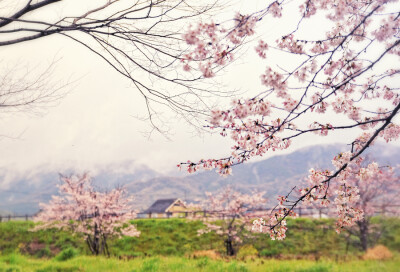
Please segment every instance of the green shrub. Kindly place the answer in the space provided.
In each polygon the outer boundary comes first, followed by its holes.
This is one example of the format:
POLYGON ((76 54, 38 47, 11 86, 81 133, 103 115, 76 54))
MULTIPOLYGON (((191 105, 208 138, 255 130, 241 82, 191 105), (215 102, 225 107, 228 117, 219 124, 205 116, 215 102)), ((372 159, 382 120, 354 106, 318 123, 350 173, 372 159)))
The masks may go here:
POLYGON ((61 261, 65 261, 73 258, 77 256, 78 255, 78 251, 76 249, 72 248, 67 248, 60 252, 55 258, 56 260, 61 261))
POLYGON ((43 248, 38 250, 36 254, 35 255, 35 256, 40 258, 47 257, 52 257, 52 253, 49 247, 50 246, 47 246, 43 248))
POLYGON ((178 255, 178 251, 177 251, 176 247, 170 246, 168 246, 164 248, 163 253, 166 255, 178 255))
POLYGON ((129 256, 136 257, 144 257, 144 253, 142 252, 131 252, 133 253, 129 256))
POLYGON ((274 257, 279 255, 280 253, 280 251, 276 248, 266 248, 262 250, 259 255, 262 257, 274 257))

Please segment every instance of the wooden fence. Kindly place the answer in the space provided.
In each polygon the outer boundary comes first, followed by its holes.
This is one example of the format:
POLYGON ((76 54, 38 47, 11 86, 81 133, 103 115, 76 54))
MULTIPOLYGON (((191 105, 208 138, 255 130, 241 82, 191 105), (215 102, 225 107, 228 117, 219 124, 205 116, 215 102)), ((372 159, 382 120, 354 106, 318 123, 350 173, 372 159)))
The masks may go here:
POLYGON ((0 214, 0 222, 15 220, 21 221, 23 220, 25 221, 32 220, 35 215, 32 215, 27 214, 23 215, 9 215, 1 216, 0 214))
MULTIPOLYGON (((217 211, 201 210, 203 211, 193 211, 172 213, 156 214, 151 214, 139 213, 138 219, 139 218, 147 219, 146 218, 158 219, 175 217, 184 218, 208 218, 206 217, 224 219, 228 217, 222 213, 217 211)), ((322 208, 318 209, 313 207, 296 207, 294 210, 298 217, 321 218, 326 218, 335 217, 337 211, 333 208, 322 208)), ((387 205, 383 206, 375 206, 375 215, 396 216, 400 216, 400 205, 387 205)), ((264 209, 250 210, 247 212, 252 213, 256 212, 261 215, 270 213, 272 208, 268 209, 264 209)))
MULTIPOLYGON (((294 210, 296 214, 300 217, 323 218, 334 217, 335 213, 335 210, 331 208, 324 208, 318 209, 311 207, 296 207, 294 210)), ((179 212, 178 216, 170 213, 166 213, 161 217, 150 217, 154 219, 161 218, 168 218, 175 217, 188 218, 211 217, 216 217, 224 219, 225 215, 217 215, 220 214, 216 211, 212 211, 205 210, 201 211, 197 211, 179 212)), ((383 206, 375 206, 375 215, 399 216, 400 212, 400 205, 387 205, 383 206)), ((4 222, 14 220, 25 221, 32 220, 35 214, 26 214, 24 215, 10 215, 0 216, 0 222, 4 222)), ((250 210, 249 212, 269 213, 272 209, 259 209, 257 210, 250 210)), ((142 213, 138 213, 138 215, 143 215, 137 217, 144 219, 149 218, 149 217, 142 213)))

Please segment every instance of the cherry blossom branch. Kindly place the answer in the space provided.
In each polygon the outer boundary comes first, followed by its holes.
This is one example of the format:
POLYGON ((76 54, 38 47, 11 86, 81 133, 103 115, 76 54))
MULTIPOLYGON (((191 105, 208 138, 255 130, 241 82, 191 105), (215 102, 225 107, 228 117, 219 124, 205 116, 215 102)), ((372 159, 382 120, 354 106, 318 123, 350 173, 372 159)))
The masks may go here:
POLYGON ((128 2, 121 0, 108 0, 104 3, 95 4, 80 16, 66 16, 56 21, 46 19, 44 8, 57 1, 60 6, 64 1, 56 0, 43 0, 34 4, 30 1, 11 16, 0 14, 0 33, 13 35, 3 35, 0 41, 0 46, 12 46, 19 43, 31 41, 54 35, 60 35, 80 44, 99 57, 108 65, 132 83, 132 85, 142 97, 147 109, 146 116, 154 128, 161 132, 167 132, 167 123, 159 113, 165 108, 169 108, 173 114, 183 117, 187 122, 200 128, 204 118, 210 109, 209 102, 205 98, 210 96, 229 97, 232 93, 216 87, 212 88, 208 87, 201 74, 195 72, 191 75, 177 72, 187 48, 183 34, 182 25, 187 25, 197 18, 206 18, 219 8, 217 2, 212 0, 202 3, 194 1, 169 1, 161 0, 128 2), (35 17, 30 14, 35 10, 35 17))
MULTIPOLYGON (((386 120, 384 124, 378 129, 375 132, 359 151, 350 157, 349 161, 341 166, 334 174, 330 176, 325 180, 320 183, 325 183, 329 185, 330 182, 341 174, 348 166, 348 164, 360 156, 372 143, 378 136, 391 122, 391 121, 396 115, 400 109, 400 104, 395 107, 392 113, 386 120)), ((290 208, 286 211, 284 213, 280 220, 275 225, 271 226, 271 230, 280 225, 283 220, 293 212, 295 207, 306 198, 310 195, 313 190, 318 188, 321 185, 315 185, 309 189, 306 193, 297 199, 294 203, 290 205, 290 208)))
MULTIPOLYGON (((400 56, 400 41, 398 35, 400 20, 396 13, 382 13, 383 8, 393 6, 387 1, 360 2, 356 1, 339 2, 329 1, 306 1, 300 7, 300 17, 293 31, 279 37, 276 42, 261 40, 255 48, 256 52, 261 59, 267 59, 269 47, 291 55, 289 69, 278 61, 275 65, 279 68, 279 72, 272 68, 273 64, 268 61, 265 71, 261 76, 261 84, 268 88, 249 99, 235 99, 231 108, 227 110, 212 109, 209 128, 220 130, 222 136, 230 135, 235 142, 231 155, 218 159, 201 160, 197 162, 188 161, 177 165, 192 173, 200 169, 215 169, 223 176, 229 175, 234 165, 241 164, 255 156, 261 156, 271 151, 287 149, 292 145, 292 139, 313 132, 325 137, 333 129, 342 130, 361 128, 364 132, 352 141, 352 151, 339 154, 333 161, 336 168, 335 172, 310 170, 310 179, 314 184, 309 188, 301 189, 302 196, 292 201, 288 199, 290 193, 285 197, 280 197, 278 207, 268 218, 255 221, 255 229, 269 233, 272 239, 284 239, 286 230, 286 217, 294 214, 294 207, 300 203, 314 199, 327 204, 331 183, 340 184, 335 201, 339 215, 338 230, 344 226, 349 226, 362 219, 363 211, 353 205, 359 196, 357 186, 352 185, 347 181, 348 177, 356 175, 364 176, 379 169, 374 163, 365 168, 360 168, 358 174, 354 174, 352 170, 362 161, 361 154, 378 136, 383 138, 388 142, 399 138, 400 126, 394 123, 393 119, 398 113, 400 102, 399 88, 395 83, 400 70, 396 63, 384 64, 384 57, 388 55, 400 56), (318 39, 303 38, 300 30, 304 25, 305 19, 313 18, 317 20, 316 14, 324 15, 331 24, 323 36, 318 39), (330 113, 341 118, 334 124, 322 124, 317 115, 330 113), (307 128, 299 128, 306 115, 316 119, 307 128), (343 113, 352 123, 344 123, 343 113), (373 106, 368 105, 368 100, 375 102, 373 106), (389 110, 390 104, 394 106, 393 110, 389 110)), ((267 4, 265 9, 251 15, 235 15, 236 24, 228 31, 229 35, 224 35, 217 24, 200 24, 196 30, 189 30, 185 38, 187 43, 193 47, 193 52, 187 55, 184 69, 190 70, 192 62, 200 63, 204 76, 210 77, 214 76, 214 69, 225 62, 231 61, 232 57, 224 51, 225 46, 251 35, 256 32, 256 25, 267 15, 277 18, 283 18, 283 2, 274 1, 267 4), (204 40, 211 41, 208 47, 203 44, 204 40)))

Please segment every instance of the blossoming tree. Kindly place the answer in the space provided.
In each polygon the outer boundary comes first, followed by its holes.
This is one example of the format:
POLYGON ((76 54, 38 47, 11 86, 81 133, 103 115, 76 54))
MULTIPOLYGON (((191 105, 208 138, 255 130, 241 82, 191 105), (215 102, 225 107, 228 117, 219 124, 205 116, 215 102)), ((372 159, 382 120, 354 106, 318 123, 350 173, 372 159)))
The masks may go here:
MULTIPOLYGON (((308 196, 305 200, 306 204, 315 204, 329 208, 334 207, 336 211, 330 215, 334 216, 339 215, 337 224, 339 233, 347 225, 346 231, 359 238, 360 246, 364 251, 366 251, 373 237, 370 236, 379 236, 381 232, 380 228, 373 230, 371 224, 371 217, 375 214, 377 210, 392 215, 398 215, 399 202, 396 196, 400 193, 400 179, 391 167, 380 167, 374 162, 367 164, 363 157, 358 157, 354 163, 349 164, 345 183, 332 183, 330 187, 321 188, 308 196), (310 198, 323 199, 322 201, 316 203, 310 198), (346 191, 346 196, 341 192, 346 191), (351 216, 343 216, 347 214, 351 216)), ((311 169, 307 180, 310 187, 303 189, 302 195, 310 188, 319 183, 319 179, 323 178, 326 173, 317 170, 311 169)))
POLYGON ((36 221, 45 223, 37 225, 34 230, 53 228, 65 228, 77 233, 82 233, 85 235, 87 244, 90 250, 93 254, 98 255, 103 253, 109 255, 107 243, 107 239, 111 237, 130 236, 135 237, 141 234, 128 220, 134 219, 136 215, 132 210, 130 205, 132 198, 126 196, 126 192, 121 188, 117 188, 107 192, 102 192, 96 191, 93 187, 89 176, 85 174, 81 176, 61 177, 63 184, 59 186, 59 190, 60 196, 53 196, 48 204, 41 204, 41 211, 35 218, 36 221))
POLYGON ((221 192, 215 195, 208 193, 207 194, 208 199, 205 201, 203 209, 207 210, 207 216, 204 218, 202 214, 200 218, 203 222, 206 228, 198 230, 199 235, 210 232, 214 232, 223 238, 226 249, 226 253, 228 256, 232 256, 236 254, 236 245, 242 243, 242 240, 245 235, 245 231, 251 228, 252 220, 258 216, 260 216, 260 212, 258 211, 266 201, 263 197, 264 193, 256 193, 251 195, 243 194, 234 190, 228 186, 221 192))
POLYGON ((336 195, 334 201, 338 206, 339 218, 337 223, 338 231, 344 226, 350 226, 363 219, 363 213, 356 205, 359 194, 358 185, 351 183, 352 169, 359 165, 360 155, 380 137, 389 142, 399 139, 400 127, 396 122, 400 106, 399 80, 400 68, 399 56, 400 52, 400 6, 398 0, 339 1, 335 0, 303 0, 297 1, 267 1, 264 8, 247 15, 237 14, 230 25, 223 22, 200 23, 196 28, 190 28, 185 36, 186 42, 193 47, 186 56, 183 70, 197 69, 206 77, 214 76, 219 67, 233 59, 234 53, 229 50, 249 36, 271 28, 279 34, 261 37, 255 47, 255 52, 261 60, 265 60, 266 69, 260 72, 260 81, 262 88, 254 97, 234 100, 230 108, 213 110, 209 120, 211 129, 219 130, 222 136, 230 135, 235 143, 232 153, 226 157, 181 163, 190 173, 202 169, 216 168, 221 175, 231 174, 232 166, 245 162, 254 157, 278 150, 289 149, 299 138, 311 135, 327 136, 333 134, 346 139, 351 147, 333 159, 335 171, 315 171, 311 173, 312 187, 300 189, 301 195, 295 198, 289 191, 287 196, 281 197, 274 216, 254 221, 255 229, 270 233, 271 237, 281 237, 286 217, 292 215, 294 207, 306 201, 326 202, 332 192, 336 195), (328 189, 334 185, 338 189, 334 192, 328 189))

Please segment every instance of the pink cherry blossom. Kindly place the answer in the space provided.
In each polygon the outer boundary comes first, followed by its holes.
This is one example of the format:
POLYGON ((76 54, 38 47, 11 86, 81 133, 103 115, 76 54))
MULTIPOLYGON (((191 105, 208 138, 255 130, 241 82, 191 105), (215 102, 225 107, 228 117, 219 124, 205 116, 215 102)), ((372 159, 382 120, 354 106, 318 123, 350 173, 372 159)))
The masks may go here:
POLYGON ((205 210, 207 214, 197 217, 198 214, 194 214, 193 219, 201 219, 206 227, 197 231, 199 236, 209 232, 214 232, 223 238, 226 247, 227 255, 234 255, 236 252, 237 245, 242 243, 243 239, 248 235, 246 231, 252 227, 252 222, 255 217, 261 215, 260 210, 267 200, 262 196, 266 193, 262 192, 254 193, 250 195, 241 193, 232 189, 233 188, 229 186, 224 188, 221 192, 216 194, 206 193, 208 199, 203 204, 201 210, 205 210), (222 223, 217 225, 215 221, 222 219, 222 223))
POLYGON ((60 196, 53 196, 48 204, 41 204, 41 212, 35 217, 35 221, 45 223, 37 225, 33 230, 35 231, 41 229, 54 228, 67 229, 76 232, 84 234, 88 245, 92 253, 96 255, 104 253, 109 255, 107 244, 107 239, 112 237, 129 236, 135 237, 141 234, 129 221, 136 217, 136 213, 132 210, 130 205, 132 198, 128 196, 123 188, 117 188, 107 192, 101 192, 94 190, 90 178, 86 173, 80 176, 61 177, 62 184, 59 187, 60 196))

